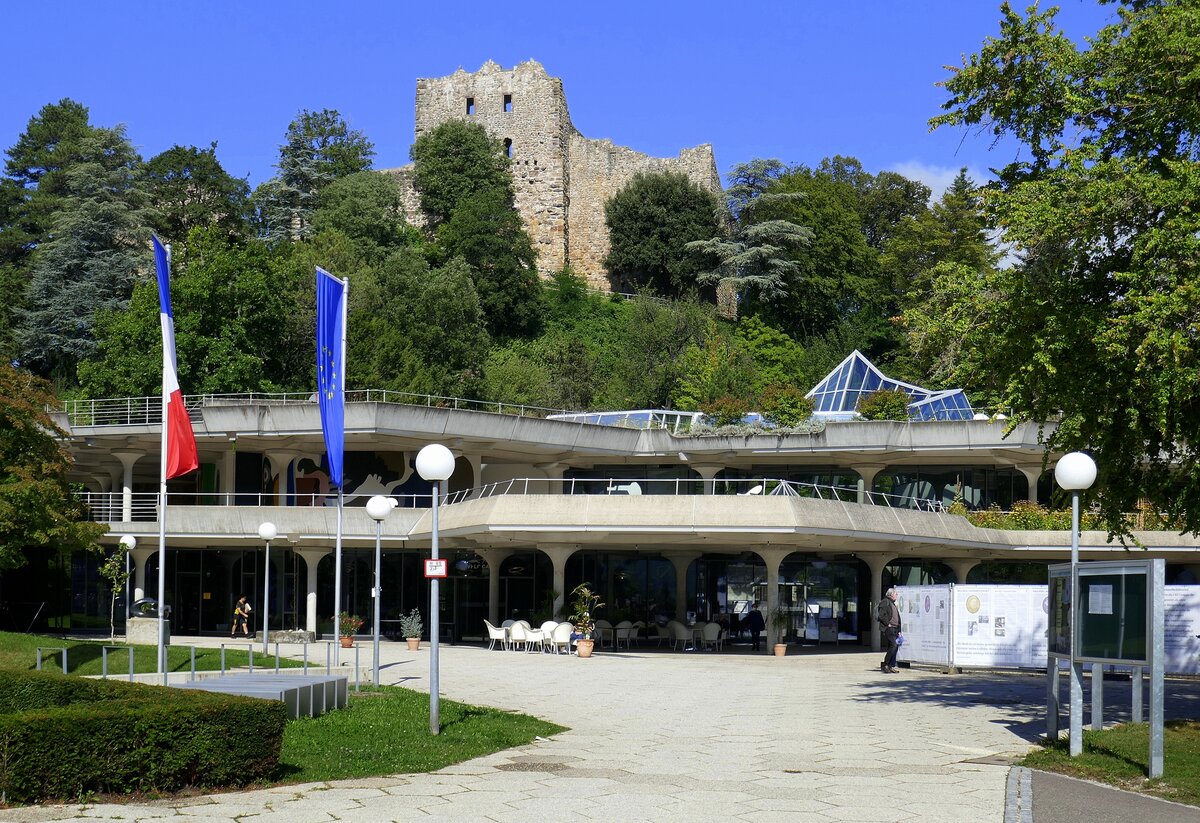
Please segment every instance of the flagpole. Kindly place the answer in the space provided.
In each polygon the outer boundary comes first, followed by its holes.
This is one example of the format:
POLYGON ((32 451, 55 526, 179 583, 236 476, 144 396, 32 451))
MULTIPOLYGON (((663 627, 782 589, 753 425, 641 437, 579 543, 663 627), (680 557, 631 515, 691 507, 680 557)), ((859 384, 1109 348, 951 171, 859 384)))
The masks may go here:
MULTIPOLYGON (((166 686, 167 676, 165 641, 165 591, 167 494, 169 394, 164 372, 164 378, 161 395, 160 477, 158 522, 159 528, 157 613, 158 617, 157 672, 162 675, 162 682, 166 686)), ((164 247, 166 253, 168 274, 170 269, 171 246, 167 243, 164 247)))

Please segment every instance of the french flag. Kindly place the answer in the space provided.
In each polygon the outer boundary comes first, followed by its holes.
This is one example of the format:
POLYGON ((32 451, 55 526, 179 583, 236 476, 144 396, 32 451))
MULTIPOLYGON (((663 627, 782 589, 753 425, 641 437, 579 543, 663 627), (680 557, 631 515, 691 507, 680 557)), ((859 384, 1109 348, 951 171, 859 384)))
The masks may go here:
POLYGON ((198 454, 192 426, 185 406, 177 375, 174 326, 170 300, 169 271, 169 259, 167 251, 157 237, 152 236, 156 262, 158 289, 160 300, 160 317, 163 341, 163 376, 162 383, 163 401, 164 439, 166 443, 165 480, 185 474, 198 468, 198 454))

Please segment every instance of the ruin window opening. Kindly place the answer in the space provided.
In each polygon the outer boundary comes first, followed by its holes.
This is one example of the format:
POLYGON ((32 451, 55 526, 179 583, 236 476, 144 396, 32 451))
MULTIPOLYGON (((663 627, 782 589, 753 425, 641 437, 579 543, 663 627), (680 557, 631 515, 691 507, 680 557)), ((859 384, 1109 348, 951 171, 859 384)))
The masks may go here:
POLYGON ((503 111, 506 113, 511 113, 513 110, 512 94, 505 94, 503 97, 503 111))
POLYGON ((512 148, 512 138, 505 138, 503 143, 505 151, 507 157, 511 159, 513 155, 512 148))
POLYGON ((466 100, 466 115, 475 115, 475 102, 473 97, 467 97, 466 100))

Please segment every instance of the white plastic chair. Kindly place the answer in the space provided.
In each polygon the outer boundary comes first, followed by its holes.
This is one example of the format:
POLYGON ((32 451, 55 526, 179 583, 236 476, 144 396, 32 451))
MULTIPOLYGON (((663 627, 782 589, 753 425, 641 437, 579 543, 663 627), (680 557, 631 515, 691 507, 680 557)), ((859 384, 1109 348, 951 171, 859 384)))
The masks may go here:
POLYGON ((542 629, 534 629, 525 621, 518 621, 524 625, 525 645, 525 652, 531 652, 535 650, 540 651, 544 649, 544 642, 547 639, 542 629))
POLYGON ((613 642, 613 626, 608 620, 600 619, 595 621, 596 634, 599 640, 599 646, 604 647, 606 638, 610 646, 613 642))
POLYGON ((509 632, 507 628, 494 626, 486 618, 484 621, 487 629, 489 640, 489 650, 493 650, 498 640, 502 649, 507 650, 509 645, 509 632))
POLYGON ((550 637, 551 649, 555 654, 564 653, 569 655, 571 652, 571 635, 574 630, 574 626, 568 622, 564 622, 557 625, 553 630, 550 637))
POLYGON ((668 627, 673 650, 686 650, 688 645, 692 639, 692 633, 690 629, 679 621, 673 620, 668 623, 668 627))
POLYGON ((703 647, 707 650, 710 646, 714 651, 719 651, 722 640, 722 628, 717 622, 709 622, 703 627, 702 636, 703 647))
POLYGON ((739 496, 761 495, 763 491, 763 485, 759 484, 752 487, 747 491, 738 493, 739 496))
POLYGON ((631 622, 627 620, 622 620, 614 627, 615 645, 619 650, 623 642, 626 648, 630 648, 630 639, 631 635, 634 630, 631 622))
POLYGON ((529 642, 529 633, 531 629, 528 623, 523 621, 514 621, 509 628, 510 634, 510 650, 527 650, 529 642))

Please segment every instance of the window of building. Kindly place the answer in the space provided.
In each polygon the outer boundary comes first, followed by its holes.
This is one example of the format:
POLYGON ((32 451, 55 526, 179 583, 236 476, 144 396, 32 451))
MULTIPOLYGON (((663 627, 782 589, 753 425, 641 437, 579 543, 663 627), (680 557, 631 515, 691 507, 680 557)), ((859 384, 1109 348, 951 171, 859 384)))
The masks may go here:
POLYGON ((466 115, 475 115, 475 102, 473 97, 468 97, 466 100, 466 115))
POLYGON ((503 97, 503 111, 506 113, 511 113, 513 110, 512 94, 505 94, 503 97))
POLYGON ((512 148, 512 142, 511 138, 504 138, 504 146, 505 152, 507 157, 511 159, 513 155, 512 148))

